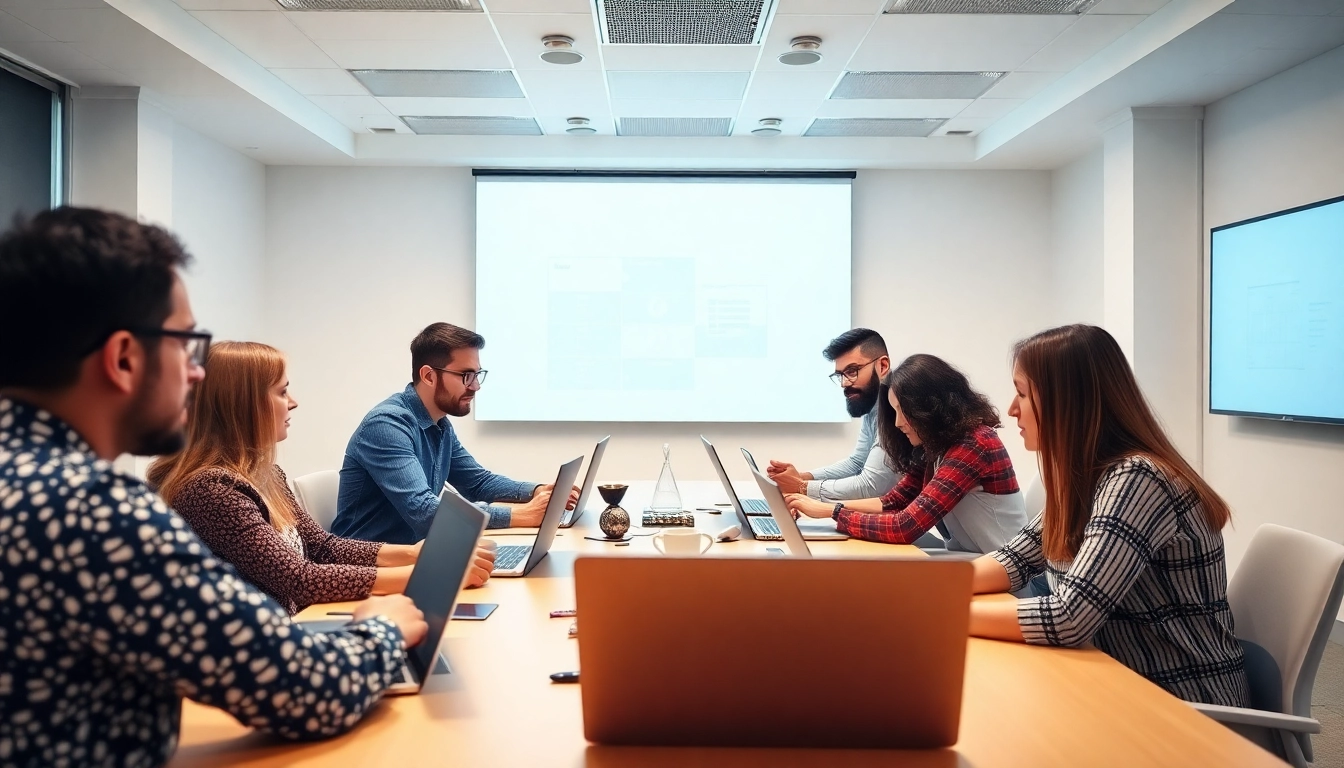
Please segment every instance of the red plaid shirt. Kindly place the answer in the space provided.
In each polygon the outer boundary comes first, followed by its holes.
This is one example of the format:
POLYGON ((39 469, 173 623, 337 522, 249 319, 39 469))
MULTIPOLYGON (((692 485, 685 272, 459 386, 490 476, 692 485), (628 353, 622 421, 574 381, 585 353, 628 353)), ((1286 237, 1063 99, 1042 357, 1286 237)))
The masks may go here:
POLYGON ((931 470, 927 459, 911 468, 888 494, 882 497, 883 513, 869 513, 843 508, 834 513, 838 530, 855 538, 894 544, 910 544, 931 529, 969 493, 979 485, 987 493, 998 495, 1017 493, 1019 489, 1010 458, 995 429, 982 425, 947 450, 931 470))

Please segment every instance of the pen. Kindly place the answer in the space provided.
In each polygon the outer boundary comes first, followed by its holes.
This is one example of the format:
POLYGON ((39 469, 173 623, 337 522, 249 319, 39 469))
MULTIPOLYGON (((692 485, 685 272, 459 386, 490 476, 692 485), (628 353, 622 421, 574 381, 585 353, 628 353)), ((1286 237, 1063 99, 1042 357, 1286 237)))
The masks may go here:
POLYGON ((353 616, 353 612, 337 611, 332 612, 327 612, 326 615, 329 616, 353 616))

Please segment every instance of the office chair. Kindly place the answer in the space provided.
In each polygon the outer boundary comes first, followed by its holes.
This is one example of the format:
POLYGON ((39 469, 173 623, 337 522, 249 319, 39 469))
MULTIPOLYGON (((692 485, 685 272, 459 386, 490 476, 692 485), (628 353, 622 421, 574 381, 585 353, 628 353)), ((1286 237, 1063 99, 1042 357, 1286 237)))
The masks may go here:
POLYGON ((323 529, 329 532, 337 512, 337 500, 339 488, 339 472, 335 470, 324 470, 297 477, 293 482, 297 499, 302 507, 316 520, 323 529))

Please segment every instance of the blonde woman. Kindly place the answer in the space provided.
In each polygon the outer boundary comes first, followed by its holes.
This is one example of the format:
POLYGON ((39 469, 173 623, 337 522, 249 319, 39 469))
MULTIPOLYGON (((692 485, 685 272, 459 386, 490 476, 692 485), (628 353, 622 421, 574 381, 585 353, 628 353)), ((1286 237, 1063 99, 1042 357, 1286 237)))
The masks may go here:
MULTIPOLYGON (((216 556, 232 564, 245 579, 269 594, 293 614, 314 603, 361 600, 371 595, 403 592, 422 545, 395 545, 344 539, 328 533, 296 502, 282 470, 274 463, 277 444, 288 436, 289 414, 298 404, 290 394, 284 357, 273 347, 253 342, 221 342, 209 348, 204 381, 197 385, 189 410, 186 445, 181 452, 156 461, 148 475, 163 497, 190 525, 216 556)), ((493 552, 478 549, 469 584, 478 586, 488 578, 493 562, 493 552)))

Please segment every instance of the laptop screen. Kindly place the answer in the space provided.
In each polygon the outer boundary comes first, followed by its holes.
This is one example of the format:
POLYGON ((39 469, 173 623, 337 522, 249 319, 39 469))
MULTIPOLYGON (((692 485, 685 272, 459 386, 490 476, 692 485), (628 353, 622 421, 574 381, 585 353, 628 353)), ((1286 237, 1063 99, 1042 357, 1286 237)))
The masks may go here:
POLYGON ((595 446, 575 508, 575 515, 583 512, 595 481, 596 474, 610 436, 610 434, 600 440, 595 446))
POLYGON ((581 455, 561 466, 554 488, 523 573, 528 573, 546 556, 553 541, 568 501, 570 491, 576 478, 584 457, 581 455))
POLYGON ((445 491, 440 494, 439 505, 419 558, 406 586, 405 593, 423 613, 428 626, 427 636, 420 644, 408 650, 408 660, 422 683, 427 679, 446 625, 466 576, 486 520, 486 514, 455 493, 445 491))

